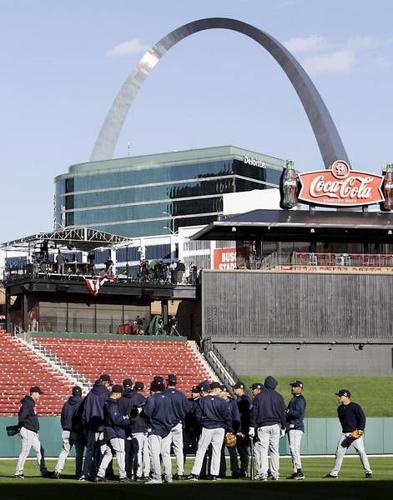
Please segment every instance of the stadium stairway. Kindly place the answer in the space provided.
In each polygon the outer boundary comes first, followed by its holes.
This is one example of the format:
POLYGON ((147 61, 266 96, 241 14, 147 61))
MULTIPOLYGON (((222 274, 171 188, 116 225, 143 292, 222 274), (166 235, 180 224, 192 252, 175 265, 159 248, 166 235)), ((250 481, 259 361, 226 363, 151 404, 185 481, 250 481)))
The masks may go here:
POLYGON ((0 416, 17 415, 20 405, 20 400, 27 394, 31 386, 40 386, 44 392, 37 405, 38 413, 42 415, 56 415, 60 413, 64 401, 68 396, 73 383, 68 378, 49 362, 35 352, 22 341, 8 334, 4 330, 0 330, 0 370, 2 379, 0 387, 0 416))
POLYGON ((217 378, 199 353, 194 342, 184 340, 154 339, 140 339, 136 338, 120 339, 71 337, 38 337, 34 339, 34 345, 44 347, 46 355, 51 354, 58 360, 66 364, 92 384, 103 373, 108 373, 114 383, 121 384, 123 379, 130 378, 134 381, 142 381, 145 385, 145 393, 154 376, 159 375, 165 377, 170 373, 175 373, 178 378, 178 388, 188 394, 192 386, 198 384, 201 380, 217 378))

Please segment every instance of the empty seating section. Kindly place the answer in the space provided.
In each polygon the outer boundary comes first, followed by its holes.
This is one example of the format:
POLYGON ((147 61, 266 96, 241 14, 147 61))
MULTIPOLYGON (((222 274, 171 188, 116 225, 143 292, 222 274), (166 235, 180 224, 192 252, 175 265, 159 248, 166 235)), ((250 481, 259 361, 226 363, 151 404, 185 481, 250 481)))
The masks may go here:
POLYGON ((22 343, 5 332, 0 330, 0 370, 1 374, 0 395, 0 416, 11 415, 17 414, 20 406, 20 400, 27 394, 30 387, 36 385, 40 386, 44 393, 41 397, 37 405, 37 410, 40 415, 50 415, 59 414, 63 403, 70 391, 71 385, 66 377, 61 376, 59 373, 22 343))
POLYGON ((192 386, 209 377, 208 373, 195 352, 185 341, 135 340, 111 340, 37 337, 37 341, 47 349, 93 383, 101 373, 109 373, 114 383, 121 383, 124 378, 131 377, 133 381, 142 381, 147 389, 150 382, 155 375, 161 375, 165 377, 170 373, 175 373, 178 377, 178 389, 188 392, 192 386))

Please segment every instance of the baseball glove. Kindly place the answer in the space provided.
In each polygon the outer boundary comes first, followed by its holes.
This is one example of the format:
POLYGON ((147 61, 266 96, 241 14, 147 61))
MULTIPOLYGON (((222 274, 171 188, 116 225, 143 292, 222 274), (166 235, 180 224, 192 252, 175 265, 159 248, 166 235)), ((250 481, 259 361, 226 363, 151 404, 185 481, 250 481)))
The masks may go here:
POLYGON ((364 433, 362 430, 359 430, 357 429, 351 432, 349 437, 353 440, 355 440, 361 437, 364 433))
POLYGON ((232 447, 236 446, 237 442, 237 438, 235 434, 230 432, 225 433, 225 437, 224 442, 227 447, 232 447))

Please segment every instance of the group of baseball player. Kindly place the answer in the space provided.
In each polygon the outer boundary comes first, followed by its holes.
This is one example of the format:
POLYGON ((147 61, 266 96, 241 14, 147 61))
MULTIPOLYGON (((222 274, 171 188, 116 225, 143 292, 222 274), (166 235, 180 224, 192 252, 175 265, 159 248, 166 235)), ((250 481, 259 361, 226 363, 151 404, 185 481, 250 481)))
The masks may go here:
MULTIPOLYGON (((264 481, 279 479, 279 443, 281 437, 287 436, 294 471, 287 479, 304 480, 300 451, 306 406, 303 383, 297 379, 290 383, 291 397, 288 406, 276 390, 277 382, 271 375, 262 383, 255 383, 251 385, 252 399, 248 394, 245 384, 238 382, 232 388, 233 396, 218 382, 204 381, 192 388, 190 398, 176 388, 177 376, 170 373, 166 379, 156 375, 150 385, 150 396, 144 397, 144 383, 125 379, 122 385, 111 385, 110 375, 103 374, 95 383, 89 393, 83 398, 81 388, 75 385, 61 412, 62 447, 54 472, 48 472, 45 463, 44 452, 39 439, 39 423, 35 405, 42 393, 40 387, 32 387, 29 394, 22 399, 18 425, 22 446, 14 477, 24 479, 24 463, 32 446, 35 451, 42 476, 60 479, 71 448, 75 448, 75 474, 77 479, 103 482, 113 478, 112 459, 117 459, 120 482, 135 480, 151 484, 170 483, 174 480, 187 479, 193 481, 204 479, 218 480, 226 476, 226 450, 229 456, 231 475, 234 479, 247 478, 264 481), (195 456, 190 476, 184 476, 185 459, 192 452, 195 456), (171 449, 176 459, 176 474, 172 474, 171 449)), ((371 479, 372 475, 363 440, 366 418, 360 406, 352 401, 349 390, 341 389, 336 394, 339 400, 338 415, 342 428, 337 447, 334 465, 326 477, 337 478, 347 449, 353 445, 359 454, 366 477, 371 479)))

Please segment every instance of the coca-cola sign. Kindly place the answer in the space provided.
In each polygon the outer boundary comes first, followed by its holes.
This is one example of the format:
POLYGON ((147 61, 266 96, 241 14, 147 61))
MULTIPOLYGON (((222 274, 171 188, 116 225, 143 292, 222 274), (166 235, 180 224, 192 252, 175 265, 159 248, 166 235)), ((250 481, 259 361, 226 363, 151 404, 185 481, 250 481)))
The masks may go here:
POLYGON ((333 163, 330 169, 310 172, 299 174, 299 179, 301 187, 298 199, 300 201, 317 205, 332 206, 337 207, 369 205, 378 203, 385 200, 381 189, 383 181, 382 176, 366 172, 351 170, 348 164, 345 161, 339 160, 333 163))

